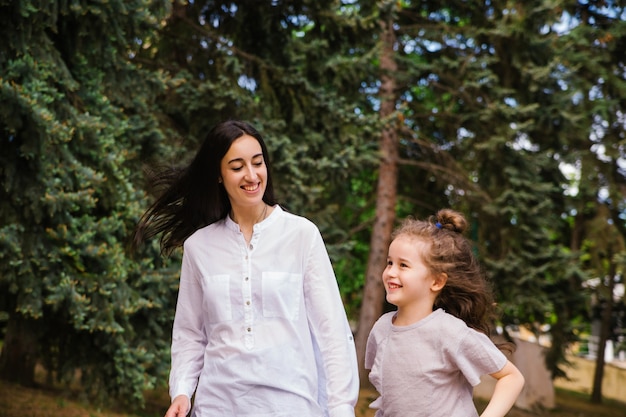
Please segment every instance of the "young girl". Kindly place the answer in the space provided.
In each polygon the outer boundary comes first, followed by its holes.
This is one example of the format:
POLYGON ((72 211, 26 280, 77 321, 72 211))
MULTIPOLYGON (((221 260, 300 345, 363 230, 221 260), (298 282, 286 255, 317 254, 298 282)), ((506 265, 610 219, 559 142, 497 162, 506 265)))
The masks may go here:
POLYGON ((501 351, 488 337, 490 320, 493 315, 493 300, 486 281, 468 240, 461 235, 467 229, 467 221, 460 213, 446 208, 427 221, 408 219, 394 232, 388 254, 387 266, 382 275, 387 301, 397 307, 396 311, 384 314, 375 324, 369 336, 366 349, 365 367, 371 370, 369 378, 381 396, 369 406, 378 410, 375 417, 415 417, 461 417, 478 416, 473 401, 473 387, 479 383, 482 375, 488 374, 497 379, 494 393, 482 417, 506 416, 524 386, 524 377, 501 351))

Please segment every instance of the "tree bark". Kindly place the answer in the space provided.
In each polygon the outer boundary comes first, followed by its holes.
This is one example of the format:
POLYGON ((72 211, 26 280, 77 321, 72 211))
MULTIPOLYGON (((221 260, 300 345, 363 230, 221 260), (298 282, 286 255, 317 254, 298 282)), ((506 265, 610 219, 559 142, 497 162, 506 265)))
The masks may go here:
MULTIPOLYGON (((604 372, 605 360, 605 350, 607 341, 611 331, 611 321, 613 313, 613 295, 615 283, 616 266, 611 257, 609 260, 610 264, 608 276, 608 292, 606 302, 602 308, 601 319, 600 333, 599 337, 597 355, 591 397, 591 402, 599 405, 602 401, 602 384, 604 372)), ((601 287, 597 290, 601 293, 601 287)), ((601 282, 600 286, 604 285, 601 282)))
POLYGON ((24 386, 31 387, 35 386, 35 367, 37 360, 37 339, 34 330, 33 321, 26 319, 20 314, 14 313, 9 318, 7 325, 4 344, 0 353, 0 379, 20 384, 24 386))
POLYGON ((386 264, 387 253, 395 220, 395 209, 397 197, 398 157, 398 140, 395 122, 392 118, 395 111, 396 95, 396 86, 395 73, 397 65, 394 59, 394 48, 396 41, 393 25, 393 21, 390 17, 380 21, 383 46, 380 59, 381 71, 381 86, 379 91, 381 100, 380 116, 385 122, 381 135, 380 149, 381 153, 381 159, 379 167, 379 175, 376 192, 376 217, 373 225, 365 281, 363 297, 356 336, 356 344, 360 375, 361 386, 369 385, 368 374, 364 367, 365 351, 368 335, 374 323, 382 313, 384 298, 384 288, 382 284, 381 276, 386 264))

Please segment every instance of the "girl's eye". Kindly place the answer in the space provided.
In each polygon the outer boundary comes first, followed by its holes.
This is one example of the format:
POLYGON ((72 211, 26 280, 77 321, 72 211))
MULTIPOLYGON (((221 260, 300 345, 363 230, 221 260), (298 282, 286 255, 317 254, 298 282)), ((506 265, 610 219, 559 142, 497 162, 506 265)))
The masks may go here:
POLYGON ((232 167, 232 170, 235 171, 239 171, 244 167, 239 166, 241 167, 232 167))
POLYGON ((399 265, 403 268, 404 268, 408 267, 408 265, 404 263, 402 263, 399 265))

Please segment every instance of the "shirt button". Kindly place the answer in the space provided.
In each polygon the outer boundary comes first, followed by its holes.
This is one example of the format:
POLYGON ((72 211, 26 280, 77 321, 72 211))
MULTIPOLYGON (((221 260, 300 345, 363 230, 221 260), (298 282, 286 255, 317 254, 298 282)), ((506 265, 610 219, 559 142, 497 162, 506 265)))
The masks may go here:
POLYGON ((251 332, 251 328, 249 327, 245 330, 247 330, 247 332, 251 332))
POLYGON ((250 305, 250 301, 246 301, 246 305, 250 305))
POLYGON ((245 281, 248 281, 249 279, 249 277, 245 277, 245 281))

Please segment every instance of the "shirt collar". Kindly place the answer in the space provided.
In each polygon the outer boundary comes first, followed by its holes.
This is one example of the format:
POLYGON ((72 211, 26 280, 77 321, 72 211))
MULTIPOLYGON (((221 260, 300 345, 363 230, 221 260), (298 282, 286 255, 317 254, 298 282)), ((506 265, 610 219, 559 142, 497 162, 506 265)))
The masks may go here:
MULTIPOLYGON (((280 205, 277 204, 273 206, 274 210, 262 221, 254 225, 254 233, 259 232, 270 226, 275 220, 281 216, 284 212, 280 205)), ((225 218, 225 224, 227 228, 235 232, 239 232, 239 225, 233 221, 229 214, 225 218)))

